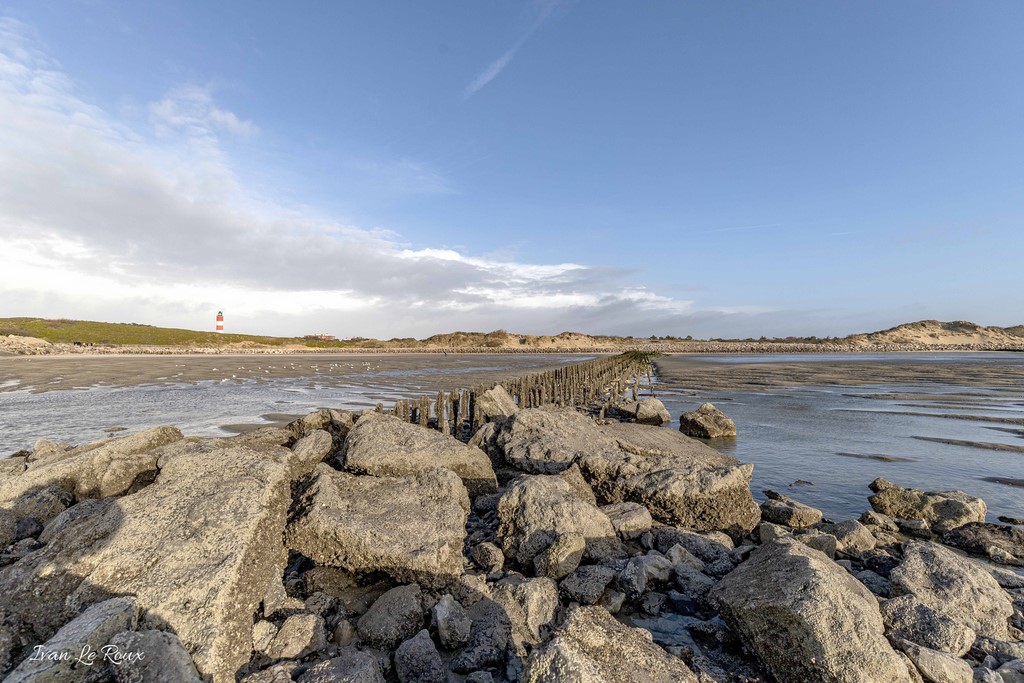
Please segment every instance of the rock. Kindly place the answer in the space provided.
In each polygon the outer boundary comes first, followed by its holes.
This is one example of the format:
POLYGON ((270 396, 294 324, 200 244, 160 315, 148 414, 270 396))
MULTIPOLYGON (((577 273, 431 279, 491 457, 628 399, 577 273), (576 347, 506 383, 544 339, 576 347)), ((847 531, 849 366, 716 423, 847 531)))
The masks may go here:
POLYGON ((913 680, 904 662, 884 638, 882 618, 874 596, 856 580, 821 553, 790 539, 782 539, 763 546, 711 590, 709 599, 718 606, 724 619, 740 636, 745 646, 753 650, 778 680, 834 682, 909 682, 913 680))
POLYGON ((836 538, 837 542, 837 550, 849 556, 855 557, 875 547, 875 538, 866 526, 855 520, 848 520, 834 524, 824 524, 819 527, 820 530, 836 538))
POLYGON ((503 568, 505 558, 503 552, 495 544, 488 542, 484 542, 473 546, 471 553, 471 557, 478 567, 488 572, 498 571, 503 568))
POLYGON ((6 548, 17 540, 17 526, 18 518, 12 511, 0 509, 0 549, 6 548))
POLYGON ((710 467, 682 462, 677 458, 669 456, 640 456, 629 454, 590 453, 580 457, 577 464, 601 501, 605 503, 633 502, 644 505, 655 519, 665 524, 687 527, 698 530, 722 530, 738 537, 750 532, 760 519, 760 510, 750 494, 749 485, 753 466, 748 464, 735 466, 710 467))
POLYGON ((245 676, 241 679, 240 683, 292 683, 294 679, 292 674, 300 668, 300 663, 295 661, 284 661, 275 664, 267 668, 245 676))
POLYGON ((665 556, 673 566, 681 565, 685 565, 702 572, 705 568, 705 563, 688 551, 681 544, 675 544, 667 552, 665 556))
POLYGON ((442 646, 447 650, 455 650, 466 645, 469 639, 472 622, 468 617, 464 608, 449 594, 445 594, 434 606, 432 612, 432 623, 436 628, 442 646))
POLYGON ((505 667, 507 653, 512 646, 512 625, 506 609, 490 598, 482 598, 470 607, 467 613, 472 621, 470 640, 468 645, 453 661, 450 668, 456 673, 465 674, 485 668, 505 667))
POLYGON ((987 511, 987 507, 984 501, 960 491, 923 492, 915 489, 905 489, 883 479, 877 479, 868 486, 876 493, 868 498, 875 511, 899 519, 919 519, 927 522, 933 530, 942 533, 971 522, 984 522, 987 511))
POLYGON ((119 596, 93 605, 61 628, 44 644, 24 653, 28 657, 3 680, 15 683, 26 683, 38 681, 52 681, 56 683, 70 683, 78 681, 101 681, 105 670, 100 649, 107 645, 113 636, 127 629, 134 628, 138 618, 138 606, 133 598, 119 596), (94 653, 91 658, 83 653, 94 653))
POLYGON ((238 669, 250 660, 252 619, 273 579, 279 581, 287 558, 280 538, 291 496, 289 469, 290 451, 282 448, 238 446, 227 440, 209 440, 174 449, 155 482, 104 507, 101 511, 71 523, 52 537, 49 544, 0 572, 0 584, 7 588, 0 596, 0 609, 20 621, 24 635, 44 640, 83 607, 104 600, 112 594, 135 594, 145 627, 174 631, 190 652, 201 675, 218 681, 234 681, 238 669))
POLYGON ((765 489, 764 493, 768 498, 760 507, 762 520, 772 523, 787 526, 793 528, 803 528, 810 527, 822 520, 822 512, 774 491, 765 489))
POLYGON ((469 506, 468 495, 459 477, 445 469, 424 470, 413 476, 396 478, 358 476, 336 471, 321 463, 307 482, 292 512, 286 535, 288 546, 322 565, 339 567, 351 572, 383 571, 399 581, 417 580, 431 586, 446 583, 461 574, 463 569, 462 549, 469 506))
POLYGON ((502 453, 507 463, 525 472, 539 474, 555 474, 568 468, 581 454, 598 452, 619 453, 616 440, 602 433, 590 418, 570 409, 555 408, 550 406, 520 410, 498 423, 492 442, 494 447, 502 453))
MULTIPOLYGON (((5 503, 0 503, 0 510, 5 510, 17 518, 33 518, 38 519, 45 524, 57 516, 74 503, 74 495, 57 484, 50 484, 37 489, 26 490, 15 498, 5 503)), ((13 486, 14 490, 21 490, 13 486)), ((0 490, 4 486, 0 484, 0 490)))
POLYGON ((904 595, 883 602, 880 607, 887 633, 891 640, 905 640, 933 650, 937 650, 960 657, 967 653, 976 639, 975 632, 954 619, 923 604, 914 595, 904 595))
POLYGON ((97 513, 114 502, 114 499, 97 500, 93 499, 86 499, 62 511, 49 521, 38 538, 40 543, 47 544, 57 534, 65 528, 76 521, 97 513))
MULTIPOLYGON (((17 509, 16 502, 20 497, 50 486, 58 486, 79 498, 102 498, 125 494, 138 480, 151 480, 157 471, 157 456, 152 452, 159 446, 177 441, 182 438, 181 432, 173 427, 159 427, 116 439, 110 439, 74 449, 61 459, 53 461, 39 460, 18 477, 0 482, 0 508, 17 509)), ((18 510, 18 517, 36 517, 45 522, 56 515, 43 516, 18 510)))
POLYGON ((414 635, 421 630, 423 619, 423 598, 420 586, 416 583, 397 587, 383 594, 357 622, 357 630, 360 636, 376 648, 383 650, 393 650, 398 644, 414 635))
POLYGON ((831 559, 834 559, 837 548, 837 541, 835 537, 829 534, 820 532, 814 529, 809 529, 801 533, 795 535, 794 538, 804 544, 823 553, 831 559))
POLYGON ((604 506, 600 508, 608 517, 620 538, 627 540, 638 538, 651 529, 653 522, 650 512, 643 506, 637 503, 629 502, 623 502, 604 506))
POLYGON ((928 542, 912 542, 905 545, 903 562, 890 573, 893 596, 912 595, 922 604, 949 617, 974 630, 978 635, 999 639, 1007 639, 1007 620, 1013 615, 1012 602, 991 575, 974 563, 937 544, 928 542))
POLYGON ((128 655, 135 653, 144 653, 144 657, 134 661, 127 661, 122 665, 108 667, 117 683, 201 683, 201 679, 191 658, 181 641, 175 634, 157 630, 144 630, 139 632, 125 631, 114 636, 109 644, 117 654, 128 655))
POLYGON ((558 585, 553 579, 542 577, 529 579, 519 575, 512 575, 500 581, 493 587, 493 600, 505 610, 513 628, 513 634, 518 642, 536 643, 540 641, 547 627, 553 620, 559 605, 558 585))
POLYGON ((331 435, 332 441, 331 453, 337 453, 342 449, 348 433, 355 424, 354 416, 351 412, 329 409, 321 409, 289 423, 286 428, 295 440, 299 440, 313 432, 319 430, 325 431, 331 435))
POLYGON ((867 587, 875 596, 889 597, 891 593, 891 586, 890 581, 870 569, 853 572, 853 576, 867 587))
POLYGON ((608 586, 616 576, 616 572, 609 568, 598 565, 587 565, 579 568, 560 582, 559 589, 566 599, 588 605, 596 604, 601 598, 608 586))
POLYGON ((597 506, 597 499, 590 485, 584 478, 578 466, 574 464, 556 475, 570 485, 574 496, 580 500, 593 506, 597 506))
POLYGON ((264 620, 259 620, 254 624, 252 634, 253 646, 253 650, 260 653, 264 653, 278 632, 278 628, 271 622, 264 620))
POLYGON ((312 614, 297 614, 288 617, 267 647, 266 654, 273 659, 295 659, 324 648, 327 642, 325 626, 323 618, 312 614))
POLYGON ((859 521, 866 526, 873 526, 881 530, 893 533, 897 533, 899 529, 895 522, 888 516, 871 510, 863 512, 859 521))
POLYGON ((767 544, 774 540, 785 537, 792 537, 793 535, 791 530, 781 525, 762 521, 758 526, 756 532, 756 536, 760 541, 761 544, 767 544))
POLYGON ((291 448, 293 455, 291 462, 292 466, 291 477, 296 479, 309 473, 325 458, 333 452, 334 446, 331 435, 323 430, 313 430, 297 441, 291 448))
POLYGON ((618 573, 615 579, 615 587, 624 594, 628 600, 636 601, 640 599, 647 588, 647 581, 648 579, 643 562, 641 558, 632 558, 627 562, 625 567, 618 573))
POLYGON ((683 413, 680 417, 680 431, 686 435, 692 437, 709 439, 727 437, 734 437, 737 433, 735 423, 711 403, 704 403, 695 411, 683 413))
POLYGON ((637 402, 634 416, 637 423, 647 425, 659 426, 671 421, 671 415, 661 401, 656 398, 644 398, 637 402))
POLYGON ((476 396, 474 407, 476 414, 480 416, 482 422, 490 422, 500 417, 509 416, 518 412, 519 408, 512 397, 499 383, 492 388, 476 396))
POLYGON ((991 524, 980 522, 971 522, 945 533, 943 537, 943 542, 971 553, 984 555, 1003 564, 1024 566, 1024 527, 991 524), (998 553, 992 550, 997 549, 1004 552, 998 553))
POLYGON ((930 649, 908 641, 903 641, 896 644, 908 656, 927 681, 935 683, 971 683, 974 677, 973 672, 969 664, 963 660, 950 654, 930 649))
POLYGON ((565 681, 575 681, 579 683, 634 683, 637 673, 642 672, 647 683, 695 683, 699 679, 681 660, 670 655, 652 642, 648 631, 628 627, 618 622, 601 607, 570 607, 564 622, 553 639, 533 652, 527 660, 522 679, 524 683, 561 683, 565 681))
POLYGON ((446 668, 427 630, 420 631, 412 638, 402 643, 395 653, 395 669, 400 683, 447 683, 447 673, 446 668))
POLYGON ((569 532, 558 535, 548 548, 535 556, 533 561, 534 573, 538 576, 549 577, 553 579, 560 579, 572 572, 578 567, 586 548, 586 539, 579 533, 569 532))
MULTIPOLYGON (((506 555, 525 567, 532 566, 533 558, 553 543, 559 535, 574 533, 586 539, 587 545, 617 544, 618 540, 608 517, 597 508, 578 499, 567 482, 556 476, 535 475, 520 477, 509 487, 499 502, 498 514, 500 525, 497 534, 506 555)), ((520 411, 519 416, 529 411, 520 411)))
POLYGON ((37 536, 43 531, 43 525, 37 518, 24 518, 17 521, 15 527, 15 541, 19 541, 30 538, 34 539, 37 536))
POLYGON ((703 604, 707 604, 707 598, 711 588, 715 585, 715 581, 700 571, 686 564, 681 564, 674 567, 673 572, 675 584, 679 590, 703 604))
POLYGON ((489 672, 483 671, 470 673, 465 679, 465 683, 494 683, 493 677, 489 672))
POLYGON ((348 619, 341 619, 338 623, 333 632, 331 638, 331 642, 336 645, 344 647, 350 643, 355 638, 356 634, 355 628, 348 619))
POLYGON ((597 426, 598 431, 614 440, 619 450, 634 455, 644 456, 671 457, 686 464, 696 464, 712 467, 737 465, 738 461, 734 458, 724 454, 699 440, 688 437, 676 430, 662 429, 651 429, 646 426, 633 423, 611 422, 613 423, 597 426))
POLYGON ((482 450, 464 444, 452 436, 403 421, 395 416, 372 412, 362 416, 347 436, 342 453, 346 469, 356 473, 395 477, 411 475, 426 469, 443 468, 450 470, 461 477, 471 497, 496 491, 497 483, 490 460, 482 450))
POLYGON ((342 649, 338 655, 329 660, 318 662, 307 670, 297 679, 296 683, 385 683, 378 661, 371 653, 360 651, 350 646, 342 649))
POLYGON ((679 545, 708 566, 724 569, 720 575, 727 573, 732 570, 735 565, 731 552, 733 548, 732 544, 728 537, 720 538, 714 538, 687 530, 667 527, 652 530, 654 548, 666 556, 674 545, 679 545))
POLYGON ((1014 572, 997 567, 991 566, 983 566, 993 577, 1002 588, 1007 589, 1015 589, 1024 588, 1024 575, 1018 574, 1014 572))

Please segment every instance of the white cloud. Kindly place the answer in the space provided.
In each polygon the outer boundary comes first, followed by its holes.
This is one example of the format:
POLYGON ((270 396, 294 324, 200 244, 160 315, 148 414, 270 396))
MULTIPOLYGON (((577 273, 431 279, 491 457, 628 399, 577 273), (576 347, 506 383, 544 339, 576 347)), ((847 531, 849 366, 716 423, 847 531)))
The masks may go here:
MULTIPOLYGON (((221 107, 207 86, 178 85, 149 107, 151 130, 134 129, 80 96, 76 85, 46 54, 24 24, 0 17, 0 179, 0 316, 19 315, 90 318, 201 328, 209 326, 212 312, 224 308, 235 331, 288 334, 325 330, 343 336, 420 336, 456 329, 510 329, 536 333, 577 330, 626 334, 655 327, 670 333, 683 331, 694 305, 623 284, 626 270, 574 263, 534 264, 511 258, 472 256, 450 248, 413 248, 394 232, 362 229, 313 216, 310 212, 265 201, 241 183, 220 141, 224 135, 259 138, 256 124, 221 107)), ((443 180, 413 161, 399 161, 416 183, 446 187, 443 180)))

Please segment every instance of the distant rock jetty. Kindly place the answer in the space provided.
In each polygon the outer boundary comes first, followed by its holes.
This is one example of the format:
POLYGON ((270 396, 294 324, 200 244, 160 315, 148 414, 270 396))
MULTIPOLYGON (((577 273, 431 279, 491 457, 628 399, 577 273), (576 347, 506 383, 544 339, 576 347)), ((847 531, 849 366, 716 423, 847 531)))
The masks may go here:
MULTIPOLYGON (((987 524, 985 502, 958 491, 922 492, 877 479, 868 509, 859 519, 827 520, 821 512, 775 491, 759 506, 749 490, 752 467, 660 423, 671 418, 657 399, 617 392, 581 407, 548 405, 522 407, 500 386, 474 396, 476 417, 448 431, 469 437, 468 442, 386 411, 320 410, 282 427, 266 427, 231 438, 189 438, 170 425, 77 446, 45 441, 0 463, 0 669, 13 681, 147 681, 276 683, 375 682, 466 683, 810 681, 1014 681, 1024 672, 1024 527, 987 524)), ((713 407, 698 412, 724 423, 713 407)))

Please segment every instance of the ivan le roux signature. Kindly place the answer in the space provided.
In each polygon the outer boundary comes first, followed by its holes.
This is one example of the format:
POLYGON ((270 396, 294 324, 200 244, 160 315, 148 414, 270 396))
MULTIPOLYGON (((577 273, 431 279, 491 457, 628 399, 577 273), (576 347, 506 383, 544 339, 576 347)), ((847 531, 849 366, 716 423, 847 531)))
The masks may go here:
POLYGON ((145 653, 141 651, 121 651, 117 646, 109 645, 101 647, 98 651, 86 644, 78 654, 68 651, 50 651, 41 645, 37 645, 28 661, 73 661, 88 666, 92 666, 98 661, 106 661, 118 666, 139 662, 145 657, 145 653))

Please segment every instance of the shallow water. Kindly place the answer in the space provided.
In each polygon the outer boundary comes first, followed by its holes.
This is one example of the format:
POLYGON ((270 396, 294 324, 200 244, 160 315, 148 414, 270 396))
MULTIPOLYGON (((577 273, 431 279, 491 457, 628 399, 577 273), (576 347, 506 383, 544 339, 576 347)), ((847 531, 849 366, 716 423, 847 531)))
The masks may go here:
POLYGON ((973 381, 980 373, 999 373, 1004 379, 1015 377, 1024 367, 1023 354, 937 354, 860 356, 737 356, 670 359, 693 368, 698 387, 688 386, 679 367, 673 368, 673 381, 658 385, 657 392, 674 418, 708 400, 736 421, 738 434, 735 439, 711 440, 707 443, 755 466, 752 489, 760 500, 764 488, 775 489, 818 508, 834 519, 848 518, 868 509, 869 483, 879 476, 901 485, 928 490, 959 489, 988 502, 990 522, 1000 515, 1024 516, 1024 489, 985 479, 992 477, 1024 481, 1024 381, 994 388, 979 386, 973 381), (728 376, 728 367, 744 364, 855 362, 890 365, 898 383, 856 383, 736 389, 735 377, 728 376), (925 441, 914 437, 922 437, 1007 445, 1023 452, 991 450, 983 447, 925 441), (909 364, 942 366, 943 373, 907 373, 909 364), (708 380, 718 369, 727 388, 715 389, 708 380))

